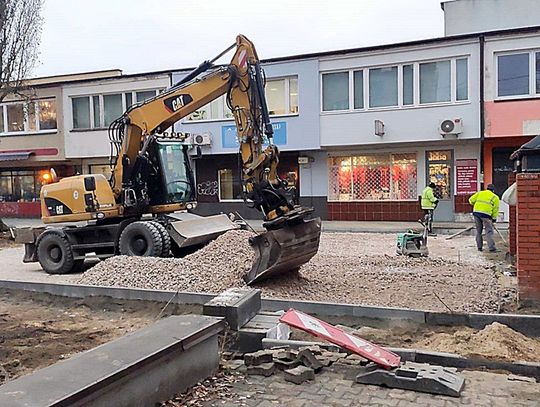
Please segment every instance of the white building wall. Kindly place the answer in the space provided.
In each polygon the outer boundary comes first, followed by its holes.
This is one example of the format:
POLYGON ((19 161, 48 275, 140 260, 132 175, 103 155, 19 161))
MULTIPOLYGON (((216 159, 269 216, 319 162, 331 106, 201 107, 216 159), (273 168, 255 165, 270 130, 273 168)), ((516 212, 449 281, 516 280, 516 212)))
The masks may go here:
POLYGON ((120 77, 109 80, 96 81, 67 85, 63 86, 63 100, 62 100, 64 115, 65 143, 66 158, 83 158, 108 157, 110 153, 110 146, 108 136, 107 128, 91 129, 73 129, 73 115, 71 97, 86 96, 100 94, 112 94, 133 91, 137 91, 166 88, 170 86, 170 80, 168 75, 154 75, 145 77, 134 77, 124 78, 120 77))
MULTIPOLYGON (((328 72, 386 66, 405 63, 426 62, 458 57, 468 57, 468 101, 450 102, 410 107, 397 107, 367 109, 362 111, 334 112, 322 112, 322 93, 320 97, 321 147, 377 145, 383 143, 424 142, 444 141, 439 131, 440 120, 459 118, 463 120, 463 133, 459 135, 459 140, 479 139, 480 135, 479 110, 480 109, 479 78, 480 73, 478 47, 478 41, 474 39, 465 42, 446 44, 431 44, 407 49, 379 51, 355 56, 324 59, 320 61, 321 74, 328 72), (374 120, 382 120, 385 126, 385 136, 376 136, 374 132, 374 120)), ((417 69, 415 91, 419 95, 418 73, 417 69)))
POLYGON ((536 0, 459 0, 443 2, 444 15, 445 35, 448 36, 462 34, 497 30, 523 27, 539 25, 540 5, 540 1, 536 0))

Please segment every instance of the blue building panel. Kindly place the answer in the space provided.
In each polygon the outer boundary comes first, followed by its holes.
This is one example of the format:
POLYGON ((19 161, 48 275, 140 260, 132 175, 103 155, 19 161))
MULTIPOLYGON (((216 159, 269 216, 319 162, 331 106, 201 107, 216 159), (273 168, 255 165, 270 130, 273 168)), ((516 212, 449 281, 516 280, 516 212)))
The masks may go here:
MULTIPOLYGON (((234 148, 236 151, 239 147, 239 141, 237 135, 237 130, 235 125, 226 125, 221 127, 221 142, 223 148, 234 148)), ((273 140, 274 144, 282 146, 287 144, 287 122, 276 122, 271 124, 274 132, 273 136, 273 140)), ((268 141, 265 136, 264 145, 268 145, 268 141)))

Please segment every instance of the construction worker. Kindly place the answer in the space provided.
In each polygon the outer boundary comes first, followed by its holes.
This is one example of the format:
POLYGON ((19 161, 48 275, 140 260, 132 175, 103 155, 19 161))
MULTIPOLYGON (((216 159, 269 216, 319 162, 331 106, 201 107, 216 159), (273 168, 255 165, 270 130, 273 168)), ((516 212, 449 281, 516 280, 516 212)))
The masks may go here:
POLYGON ((427 224, 429 234, 433 234, 432 226, 433 222, 433 212, 436 207, 438 203, 438 199, 434 196, 434 190, 436 187, 435 183, 431 182, 423 191, 421 197, 421 208, 423 209, 426 216, 425 221, 427 224))
POLYGON ((486 231, 486 238, 490 252, 495 252, 497 251, 493 237, 494 233, 494 228, 493 224, 496 220, 499 210, 499 197, 493 192, 495 188, 493 184, 489 184, 486 190, 477 192, 469 198, 469 202, 473 207, 473 217, 475 221, 476 231, 476 239, 477 249, 482 252, 483 248, 483 241, 482 234, 484 227, 486 231))

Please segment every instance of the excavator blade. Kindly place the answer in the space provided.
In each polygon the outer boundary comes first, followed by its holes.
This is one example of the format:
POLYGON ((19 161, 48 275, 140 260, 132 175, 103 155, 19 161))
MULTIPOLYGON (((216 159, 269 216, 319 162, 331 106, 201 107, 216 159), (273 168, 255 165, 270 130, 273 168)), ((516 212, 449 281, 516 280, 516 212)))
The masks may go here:
POLYGON ((285 223, 281 228, 265 232, 250 239, 250 243, 255 251, 255 261, 250 271, 243 277, 246 283, 249 285, 286 273, 296 271, 302 265, 308 262, 317 252, 319 245, 321 230, 321 218, 314 218, 316 219, 303 220, 293 223, 285 223))

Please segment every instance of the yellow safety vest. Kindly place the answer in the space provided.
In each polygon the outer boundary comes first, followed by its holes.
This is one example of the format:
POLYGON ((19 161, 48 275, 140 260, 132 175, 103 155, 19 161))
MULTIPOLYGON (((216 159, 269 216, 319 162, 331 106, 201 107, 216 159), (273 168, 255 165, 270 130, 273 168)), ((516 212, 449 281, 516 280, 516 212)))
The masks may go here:
POLYGON ((423 191, 421 197, 421 205, 422 209, 434 209, 436 205, 437 199, 434 195, 433 190, 432 188, 428 186, 423 191))
POLYGON ((473 207, 473 212, 481 213, 489 216, 493 219, 497 218, 499 210, 499 205, 500 201, 498 196, 490 190, 484 190, 478 192, 474 194, 470 197, 469 202, 473 207))

